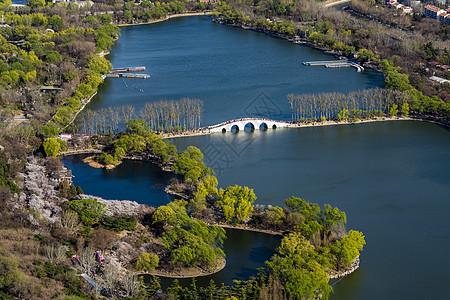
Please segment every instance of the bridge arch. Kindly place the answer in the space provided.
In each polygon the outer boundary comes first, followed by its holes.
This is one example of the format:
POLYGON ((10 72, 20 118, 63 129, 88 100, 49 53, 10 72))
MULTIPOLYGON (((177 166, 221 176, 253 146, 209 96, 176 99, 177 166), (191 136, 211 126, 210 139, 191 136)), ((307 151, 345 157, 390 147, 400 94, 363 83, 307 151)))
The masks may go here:
POLYGON ((259 126, 259 130, 262 131, 267 130, 269 128, 267 123, 266 122, 262 122, 259 126))
POLYGON ((275 129, 283 127, 291 127, 291 122, 273 120, 261 118, 242 118, 238 119, 232 120, 225 122, 212 126, 207 127, 201 130, 207 130, 212 133, 215 132, 219 132, 236 131, 245 130, 246 128, 250 128, 253 130, 259 129, 260 130, 271 129, 275 129))
POLYGON ((254 126, 253 122, 247 122, 244 126, 244 131, 245 129, 245 128, 249 128, 251 131, 254 130, 255 130, 255 124, 254 126))

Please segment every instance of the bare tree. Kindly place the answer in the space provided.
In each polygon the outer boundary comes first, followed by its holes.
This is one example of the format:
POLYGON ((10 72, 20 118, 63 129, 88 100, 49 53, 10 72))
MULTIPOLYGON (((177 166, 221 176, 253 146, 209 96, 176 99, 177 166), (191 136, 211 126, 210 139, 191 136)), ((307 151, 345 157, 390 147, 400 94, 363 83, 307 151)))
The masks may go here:
POLYGON ((95 253, 93 249, 89 247, 85 247, 87 248, 82 249, 80 254, 79 257, 80 266, 83 272, 89 275, 93 273, 94 267, 96 263, 95 257, 95 253))
POLYGON ((129 273, 122 279, 121 283, 123 288, 126 293, 126 297, 132 298, 133 297, 139 292, 140 284, 140 283, 137 277, 137 274, 133 273, 129 273))
POLYGON ((44 248, 44 252, 45 256, 49 259, 51 263, 55 262, 58 263, 62 261, 65 257, 66 251, 64 247, 58 244, 53 244, 53 243, 49 245, 48 245, 44 248))

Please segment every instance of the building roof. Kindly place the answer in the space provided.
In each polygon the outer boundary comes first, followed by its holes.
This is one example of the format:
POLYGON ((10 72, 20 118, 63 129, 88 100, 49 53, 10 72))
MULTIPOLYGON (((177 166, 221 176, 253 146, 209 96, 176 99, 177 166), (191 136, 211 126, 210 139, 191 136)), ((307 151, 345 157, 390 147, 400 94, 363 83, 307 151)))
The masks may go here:
POLYGON ((426 9, 436 12, 440 11, 441 9, 432 5, 426 5, 425 8, 426 9))

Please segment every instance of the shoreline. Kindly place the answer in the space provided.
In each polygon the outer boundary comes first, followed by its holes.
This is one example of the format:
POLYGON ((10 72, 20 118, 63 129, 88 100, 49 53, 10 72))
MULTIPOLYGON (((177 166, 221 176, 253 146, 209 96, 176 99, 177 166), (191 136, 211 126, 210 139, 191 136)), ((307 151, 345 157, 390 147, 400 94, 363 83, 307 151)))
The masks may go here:
MULTIPOLYGON (((356 125, 366 123, 380 122, 397 121, 418 121, 429 122, 446 126, 450 126, 445 124, 434 121, 430 121, 411 117, 381 117, 383 118, 371 119, 367 119, 356 121, 347 121, 349 120, 341 121, 321 121, 310 123, 300 123, 292 124, 287 127, 281 127, 276 129, 280 129, 305 128, 312 127, 337 126, 340 125, 356 125)), ((215 134, 215 132, 203 131, 196 131, 194 132, 187 132, 170 135, 171 134, 163 134, 163 139, 171 139, 187 137, 195 136, 210 135, 215 134)), ((222 132, 217 134, 223 134, 222 132)))
POLYGON ((208 271, 206 272, 198 268, 194 268, 182 269, 177 272, 176 270, 170 272, 162 270, 156 270, 149 272, 144 272, 136 274, 139 275, 152 275, 160 277, 169 278, 179 279, 186 278, 193 278, 213 275, 221 271, 225 268, 226 264, 226 259, 223 258, 218 261, 218 267, 212 271, 208 271), (185 274, 181 273, 185 272, 185 274))
POLYGON ((166 21, 173 18, 188 17, 193 16, 212 15, 212 11, 204 11, 204 12, 184 13, 169 15, 161 19, 151 20, 153 21, 139 23, 131 24, 119 24, 115 26, 121 27, 136 26, 143 25, 147 25, 161 22, 166 21))
POLYGON ((284 236, 283 232, 271 230, 260 229, 249 227, 243 227, 225 224, 213 223, 208 223, 204 222, 209 226, 216 226, 218 227, 232 229, 241 230, 254 232, 266 234, 277 236, 284 236))

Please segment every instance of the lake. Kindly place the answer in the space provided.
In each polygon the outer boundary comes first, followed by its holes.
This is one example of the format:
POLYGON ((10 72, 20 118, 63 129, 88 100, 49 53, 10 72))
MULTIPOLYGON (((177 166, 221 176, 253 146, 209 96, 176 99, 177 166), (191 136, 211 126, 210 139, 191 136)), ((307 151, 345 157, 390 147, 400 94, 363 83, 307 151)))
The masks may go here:
MULTIPOLYGON (((293 129, 259 130, 175 139, 175 143, 180 150, 194 144, 204 152, 206 162, 214 169, 222 187, 237 184, 252 187, 258 197, 255 203, 281 205, 291 194, 319 204, 329 203, 347 212, 348 228, 363 231, 367 243, 361 257, 361 268, 336 284, 331 299, 404 299, 447 298, 450 276, 448 271, 450 240, 448 213, 450 209, 450 162, 448 155, 450 148, 449 129, 433 124, 414 121, 394 121, 363 124, 293 129)), ((290 93, 348 92, 353 90, 383 86, 381 74, 369 70, 359 73, 349 68, 332 69, 301 66, 302 61, 331 59, 319 51, 265 35, 209 22, 208 17, 191 17, 149 25, 123 28, 121 37, 113 48, 110 57, 115 67, 146 65, 152 78, 144 80, 108 78, 88 107, 92 109, 130 104, 139 111, 147 101, 187 97, 204 99, 203 126, 239 117, 260 116, 289 120, 290 116, 286 95, 290 93)), ((150 164, 139 162, 126 162, 117 169, 108 171, 92 169, 74 157, 63 160, 73 170, 75 185, 81 185, 85 192, 108 198, 133 200, 151 205, 162 205, 171 199, 161 191, 170 178, 170 174, 161 172, 150 164)), ((244 279, 251 274, 235 268, 224 270, 229 278, 244 279)), ((245 271, 256 266, 242 262, 239 266, 245 271)), ((263 266, 263 258, 256 265, 263 266)))
POLYGON ((145 79, 106 78, 98 93, 86 108, 96 110, 108 107, 131 105, 135 107, 136 117, 146 102, 164 100, 178 100, 182 98, 196 98, 204 100, 203 126, 211 125, 240 117, 268 117, 283 120, 290 120, 291 116, 290 109, 286 97, 289 93, 297 94, 327 92, 347 92, 361 89, 379 87, 383 85, 383 75, 370 69, 358 74, 354 68, 326 68, 322 66, 311 67, 302 65, 302 61, 331 60, 335 58, 320 51, 305 46, 297 45, 282 39, 270 37, 265 34, 227 26, 211 22, 208 16, 199 17, 179 18, 144 26, 122 27, 120 37, 107 57, 115 67, 145 66, 151 78, 145 79))

